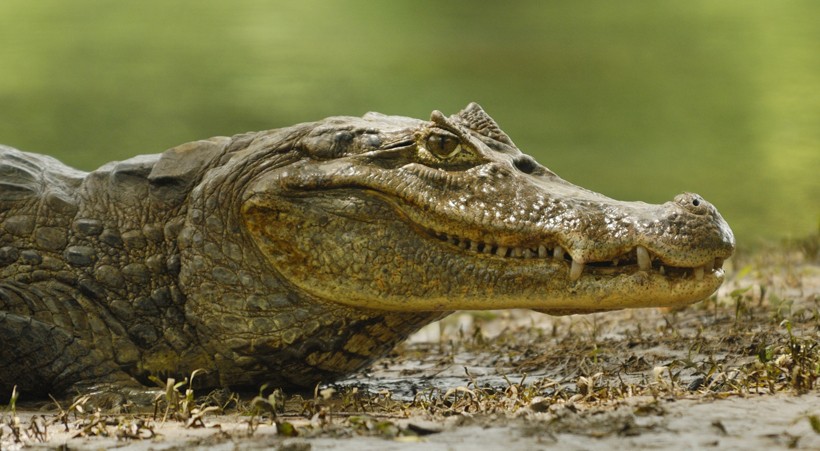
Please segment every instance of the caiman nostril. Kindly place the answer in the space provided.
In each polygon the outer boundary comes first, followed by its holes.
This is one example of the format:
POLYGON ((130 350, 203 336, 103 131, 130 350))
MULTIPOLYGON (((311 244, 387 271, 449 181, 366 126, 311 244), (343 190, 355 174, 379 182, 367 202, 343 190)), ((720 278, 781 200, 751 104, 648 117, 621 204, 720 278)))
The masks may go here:
POLYGON ((700 195, 692 193, 684 193, 675 197, 675 202, 689 212, 698 215, 702 215, 708 213, 708 204, 700 195))

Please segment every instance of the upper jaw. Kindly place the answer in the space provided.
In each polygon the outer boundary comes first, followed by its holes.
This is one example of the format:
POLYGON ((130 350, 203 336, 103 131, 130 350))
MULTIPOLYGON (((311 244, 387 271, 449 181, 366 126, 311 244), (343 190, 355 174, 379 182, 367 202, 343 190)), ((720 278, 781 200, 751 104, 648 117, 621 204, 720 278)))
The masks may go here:
MULTIPOLYGON (((522 211, 484 212, 480 215, 463 214, 462 203, 454 208, 433 208, 432 217, 427 210, 414 206, 405 209, 405 215, 418 224, 424 234, 448 246, 450 251, 462 252, 472 258, 518 260, 539 264, 548 261, 565 265, 567 276, 572 282, 590 274, 601 276, 647 271, 674 278, 700 280, 709 275, 722 278, 722 264, 734 251, 734 239, 728 226, 712 206, 708 215, 696 216, 682 211, 673 204, 653 205, 637 202, 619 202, 579 188, 577 197, 558 200, 548 194, 532 196, 510 196, 519 200, 514 205, 554 205, 552 209, 532 208, 542 213, 523 217, 515 221, 508 220, 522 211)), ((466 205, 482 205, 476 198, 466 205)))

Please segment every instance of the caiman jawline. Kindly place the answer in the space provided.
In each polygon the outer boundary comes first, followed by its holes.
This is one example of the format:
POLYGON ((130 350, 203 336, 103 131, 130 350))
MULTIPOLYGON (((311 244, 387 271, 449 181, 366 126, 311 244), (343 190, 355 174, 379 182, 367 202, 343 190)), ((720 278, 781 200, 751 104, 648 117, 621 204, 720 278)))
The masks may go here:
POLYGON ((532 247, 512 247, 491 243, 482 242, 443 232, 427 229, 426 232, 429 236, 458 249, 470 253, 491 258, 536 259, 551 259, 565 262, 568 266, 568 277, 573 281, 580 279, 585 270, 596 275, 612 275, 638 271, 655 271, 669 278, 683 279, 691 277, 698 281, 703 280, 706 274, 722 275, 723 258, 715 257, 711 262, 697 267, 684 267, 665 265, 659 258, 652 255, 645 247, 640 245, 612 260, 589 262, 583 263, 572 259, 571 255, 559 245, 545 243, 532 247))

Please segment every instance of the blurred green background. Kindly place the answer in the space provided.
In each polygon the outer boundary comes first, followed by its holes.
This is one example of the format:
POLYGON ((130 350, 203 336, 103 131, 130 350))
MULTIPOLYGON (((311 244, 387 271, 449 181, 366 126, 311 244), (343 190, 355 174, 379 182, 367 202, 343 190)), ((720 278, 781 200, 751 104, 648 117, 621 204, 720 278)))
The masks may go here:
POLYGON ((569 2, 529 1, 494 2, 466 1, 189 1, 1 0, 0 11, 0 142, 25 150, 50 154, 86 171, 110 160, 159 151, 193 139, 279 127, 332 115, 359 115, 371 110, 426 119, 434 108, 453 114, 472 100, 481 103, 523 150, 570 181, 618 199, 663 202, 683 191, 696 191, 718 206, 744 245, 816 232, 820 213, 820 2, 814 0, 576 1, 569 2))

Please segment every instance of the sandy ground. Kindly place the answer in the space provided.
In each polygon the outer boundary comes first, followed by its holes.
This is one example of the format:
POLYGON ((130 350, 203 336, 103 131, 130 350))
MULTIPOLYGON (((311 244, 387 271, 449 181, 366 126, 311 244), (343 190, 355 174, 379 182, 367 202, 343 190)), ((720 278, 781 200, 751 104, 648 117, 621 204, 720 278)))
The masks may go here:
MULTIPOLYGON (((61 418, 53 409, 41 410, 22 404, 14 411, 0 409, 0 448, 161 450, 174 449, 387 450, 504 449, 820 449, 820 267, 815 253, 803 250, 740 256, 729 265, 729 280, 713 298, 680 311, 649 309, 556 318, 524 311, 460 313, 424 329, 368 371, 312 394, 285 394, 274 418, 246 399, 192 421, 190 413, 162 420, 162 415, 108 414, 74 411, 61 418)), ((197 407, 206 408, 208 401, 198 401, 197 407)))
MULTIPOLYGON (((655 404, 652 412, 640 412, 636 407, 649 400, 635 398, 616 409, 587 416, 566 411, 557 422, 552 414, 526 413, 517 418, 459 416, 450 418, 437 425, 442 431, 419 437, 382 438, 362 436, 342 437, 286 438, 278 436, 275 425, 261 425, 250 436, 247 422, 235 415, 209 417, 206 428, 185 428, 183 423, 173 422, 154 426, 155 437, 142 440, 122 440, 115 437, 70 438, 72 433, 53 431, 47 443, 32 445, 34 449, 53 448, 64 445, 71 449, 167 450, 180 449, 202 449, 225 450, 242 449, 325 450, 456 450, 460 449, 513 450, 559 449, 563 450, 606 449, 820 449, 820 433, 813 431, 808 419, 810 415, 820 415, 820 394, 813 393, 801 396, 788 395, 736 397, 719 400, 665 400, 655 404)), ((403 426, 415 420, 409 419, 398 422, 403 426)), ((417 420, 423 426, 427 425, 424 420, 417 420)))

